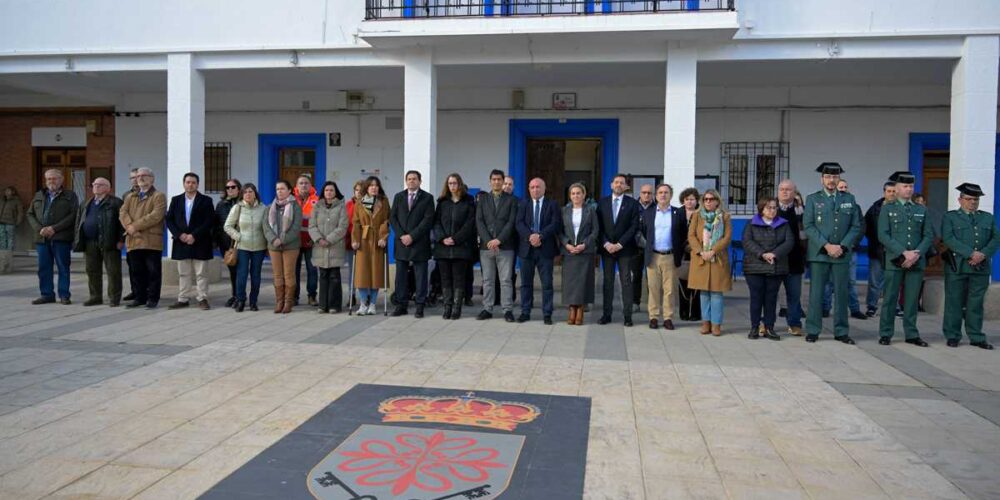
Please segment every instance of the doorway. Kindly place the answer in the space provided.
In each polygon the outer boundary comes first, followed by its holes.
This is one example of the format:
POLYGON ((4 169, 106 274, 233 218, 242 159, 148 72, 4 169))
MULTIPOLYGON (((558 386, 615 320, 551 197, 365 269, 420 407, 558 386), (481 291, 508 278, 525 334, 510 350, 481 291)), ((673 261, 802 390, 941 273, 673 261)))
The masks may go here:
MULTIPOLYGON (((929 221, 935 227, 940 227, 942 216, 948 211, 949 179, 949 150, 925 150, 923 154, 922 191, 928 209, 929 221)), ((940 256, 944 246, 940 239, 936 237, 934 243, 938 250, 938 255, 928 258, 925 274, 938 276, 943 274, 943 263, 940 256)))
POLYGON ((45 185, 44 180, 44 172, 51 169, 56 169, 62 172, 64 180, 64 188, 74 192, 80 200, 85 200, 91 192, 89 187, 95 178, 103 177, 111 181, 113 190, 114 182, 113 167, 88 167, 86 159, 86 148, 37 148, 35 180, 36 189, 43 189, 45 185))
POLYGON ((595 190, 601 178, 601 162, 602 140, 598 138, 576 138, 570 139, 548 138, 533 138, 528 140, 526 174, 523 181, 526 185, 530 179, 538 177, 546 181, 546 196, 555 200, 562 206, 569 202, 568 189, 574 183, 582 183, 587 189, 588 197, 594 197, 595 190))
POLYGON ((299 176, 305 174, 315 183, 316 152, 315 148, 308 148, 290 147, 279 149, 279 180, 285 180, 291 183, 294 187, 299 176))

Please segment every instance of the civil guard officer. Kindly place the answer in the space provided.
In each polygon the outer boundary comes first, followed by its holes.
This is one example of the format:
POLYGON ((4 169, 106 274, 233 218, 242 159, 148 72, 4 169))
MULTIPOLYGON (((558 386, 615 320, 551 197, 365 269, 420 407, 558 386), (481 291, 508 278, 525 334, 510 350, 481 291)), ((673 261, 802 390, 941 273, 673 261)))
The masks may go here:
POLYGON ((991 257, 1000 247, 1000 235, 993 215, 988 212, 978 210, 979 198, 984 194, 979 185, 964 182, 956 188, 961 193, 958 200, 961 208, 948 212, 943 216, 942 227, 943 240, 948 249, 943 255, 945 262, 945 308, 943 320, 943 331, 949 347, 958 347, 961 338, 963 319, 970 345, 989 350, 994 348, 987 340, 982 330, 985 295, 990 282, 991 257))
POLYGON ((895 313, 901 284, 903 287, 903 327, 906 343, 924 347, 929 345, 920 338, 916 323, 920 294, 926 263, 926 254, 933 242, 933 231, 926 207, 915 203, 911 199, 913 194, 915 178, 909 171, 899 171, 891 175, 888 180, 896 183, 896 200, 883 205, 879 214, 877 231, 879 243, 884 247, 883 260, 884 277, 883 298, 879 329, 879 345, 889 345, 894 332, 895 313))
POLYGON ((810 265, 811 278, 809 304, 806 325, 806 342, 816 342, 822 329, 822 311, 823 293, 826 282, 832 278, 834 289, 834 339, 853 346, 854 340, 849 336, 848 315, 848 299, 849 275, 852 247, 861 230, 861 223, 854 196, 850 193, 837 191, 838 181, 844 170, 837 162, 824 162, 815 170, 821 174, 822 189, 806 197, 803 219, 804 229, 808 238, 807 260, 810 265))

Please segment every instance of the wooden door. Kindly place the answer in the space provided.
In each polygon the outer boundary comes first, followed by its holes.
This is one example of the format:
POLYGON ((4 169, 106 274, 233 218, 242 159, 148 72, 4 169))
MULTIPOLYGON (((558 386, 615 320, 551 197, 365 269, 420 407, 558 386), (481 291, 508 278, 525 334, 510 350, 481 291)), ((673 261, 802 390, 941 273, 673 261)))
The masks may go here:
POLYGON ((283 148, 278 151, 279 157, 279 180, 286 180, 294 186, 298 177, 303 174, 308 174, 315 184, 316 149, 312 148, 283 148))
POLYGON ((942 216, 948 209, 948 198, 952 192, 949 188, 948 181, 949 167, 949 151, 925 151, 924 156, 924 166, 922 183, 924 196, 928 210, 929 221, 934 227, 936 237, 934 244, 938 251, 938 255, 930 258, 925 271, 926 275, 938 276, 943 274, 943 263, 940 256, 944 246, 939 235, 942 216))
POLYGON ((86 150, 79 148, 46 148, 38 150, 38 156, 36 178, 36 185, 37 189, 45 188, 44 174, 47 170, 56 169, 62 172, 64 180, 64 189, 74 191, 80 199, 85 199, 89 193, 88 184, 93 181, 88 176, 86 160, 86 150))
POLYGON ((546 182, 546 196, 555 199, 562 207, 566 202, 564 190, 565 184, 564 172, 566 145, 564 140, 528 140, 527 157, 526 179, 517 181, 525 183, 525 196, 528 196, 527 185, 531 178, 539 177, 546 182))

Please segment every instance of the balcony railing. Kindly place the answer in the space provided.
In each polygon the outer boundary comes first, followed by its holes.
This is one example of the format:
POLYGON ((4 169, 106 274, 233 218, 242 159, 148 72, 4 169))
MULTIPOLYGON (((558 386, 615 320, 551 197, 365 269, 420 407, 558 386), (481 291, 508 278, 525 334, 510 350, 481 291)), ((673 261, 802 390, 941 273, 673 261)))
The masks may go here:
POLYGON ((721 11, 735 11, 734 0, 523 0, 366 0, 366 20, 477 17, 544 16, 589 15, 635 13, 721 11))

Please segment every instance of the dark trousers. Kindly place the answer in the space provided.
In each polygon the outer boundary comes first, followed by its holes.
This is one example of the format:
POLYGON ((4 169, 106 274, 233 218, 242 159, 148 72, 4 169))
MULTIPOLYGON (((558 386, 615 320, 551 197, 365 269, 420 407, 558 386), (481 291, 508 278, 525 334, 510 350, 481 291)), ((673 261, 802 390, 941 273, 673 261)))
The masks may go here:
POLYGON ((405 308, 407 305, 409 294, 407 275, 412 267, 415 278, 415 286, 416 290, 415 299, 416 304, 421 305, 425 305, 427 294, 427 281, 428 261, 414 261, 396 260, 396 272, 395 283, 396 289, 395 294, 399 301, 399 306, 405 308))
POLYGON ((53 283, 54 278, 53 271, 54 264, 58 271, 58 292, 59 298, 70 299, 70 272, 71 242, 65 241, 48 241, 36 244, 40 295, 44 297, 55 297, 56 293, 53 283))
POLYGON ((130 253, 126 252, 125 256, 125 260, 128 266, 129 281, 130 287, 130 294, 134 294, 137 288, 134 275, 133 269, 133 265, 130 258, 130 253))
POLYGON ((643 277, 645 273, 644 262, 644 250, 639 250, 639 251, 632 260, 632 274, 633 292, 632 296, 634 305, 640 305, 643 289, 642 285, 643 277))
POLYGON ((295 284, 295 301, 299 300, 302 280, 300 279, 301 273, 301 268, 304 261, 306 270, 306 284, 308 297, 316 297, 317 293, 317 288, 318 274, 317 269, 313 264, 311 259, 312 251, 312 247, 308 248, 302 247, 298 255, 296 263, 295 272, 296 279, 295 284))
POLYGON ((455 305, 456 303, 460 305, 465 295, 465 288, 469 261, 461 259, 436 259, 437 267, 440 271, 444 305, 449 306, 455 305))
POLYGON ((107 294, 110 301, 116 303, 121 300, 122 289, 121 255, 119 250, 102 250, 95 241, 87 241, 85 248, 85 267, 88 278, 90 299, 101 299, 103 290, 103 275, 105 270, 108 275, 108 285, 107 294))
POLYGON ((632 262, 635 257, 610 254, 602 254, 601 259, 603 271, 603 317, 612 318, 614 299, 614 280, 616 265, 622 292, 623 314, 625 319, 632 319, 631 307, 627 307, 634 292, 631 277, 632 262))
POLYGON ((157 303, 160 299, 162 276, 162 252, 158 250, 139 249, 128 252, 136 284, 134 300, 140 303, 157 303))
POLYGON ((761 323, 761 317, 763 314, 763 325, 769 330, 773 331, 776 317, 777 298, 783 276, 755 274, 746 274, 745 278, 750 294, 750 314, 751 326, 755 331, 761 323))
POLYGON ((534 275, 537 270, 542 286, 542 315, 547 317, 552 316, 554 291, 553 284, 553 272, 554 262, 553 258, 540 255, 537 251, 531 251, 527 257, 521 258, 522 283, 521 288, 521 304, 522 314, 529 315, 533 305, 533 297, 534 275))
POLYGON ((474 294, 474 272, 475 260, 469 260, 465 261, 467 266, 466 270, 464 288, 464 292, 463 298, 471 298, 474 294))
MULTIPOLYGON (((237 285, 238 263, 237 265, 231 266, 227 266, 229 273, 231 288, 231 297, 237 297, 237 285)), ((226 252, 229 248, 219 244, 218 248, 220 252, 220 255, 224 257, 226 252)))
MULTIPOLYGON (((515 255, 514 261, 511 266, 511 273, 510 271, 512 287, 512 302, 516 302, 517 298, 517 272, 516 272, 518 257, 515 255)), ((498 273, 494 281, 494 290, 500 290, 500 277, 498 273)), ((500 294, 496 293, 494 302, 494 306, 500 306, 500 294)))
POLYGON ((319 309, 341 311, 343 301, 342 297, 341 276, 341 271, 339 267, 331 268, 319 268, 319 309))
POLYGON ((238 261, 237 266, 237 273, 236 296, 238 301, 245 301, 247 298, 246 286, 249 278, 251 288, 249 298, 250 304, 256 305, 258 300, 261 284, 261 277, 262 265, 267 252, 266 250, 255 251, 237 250, 238 261))

